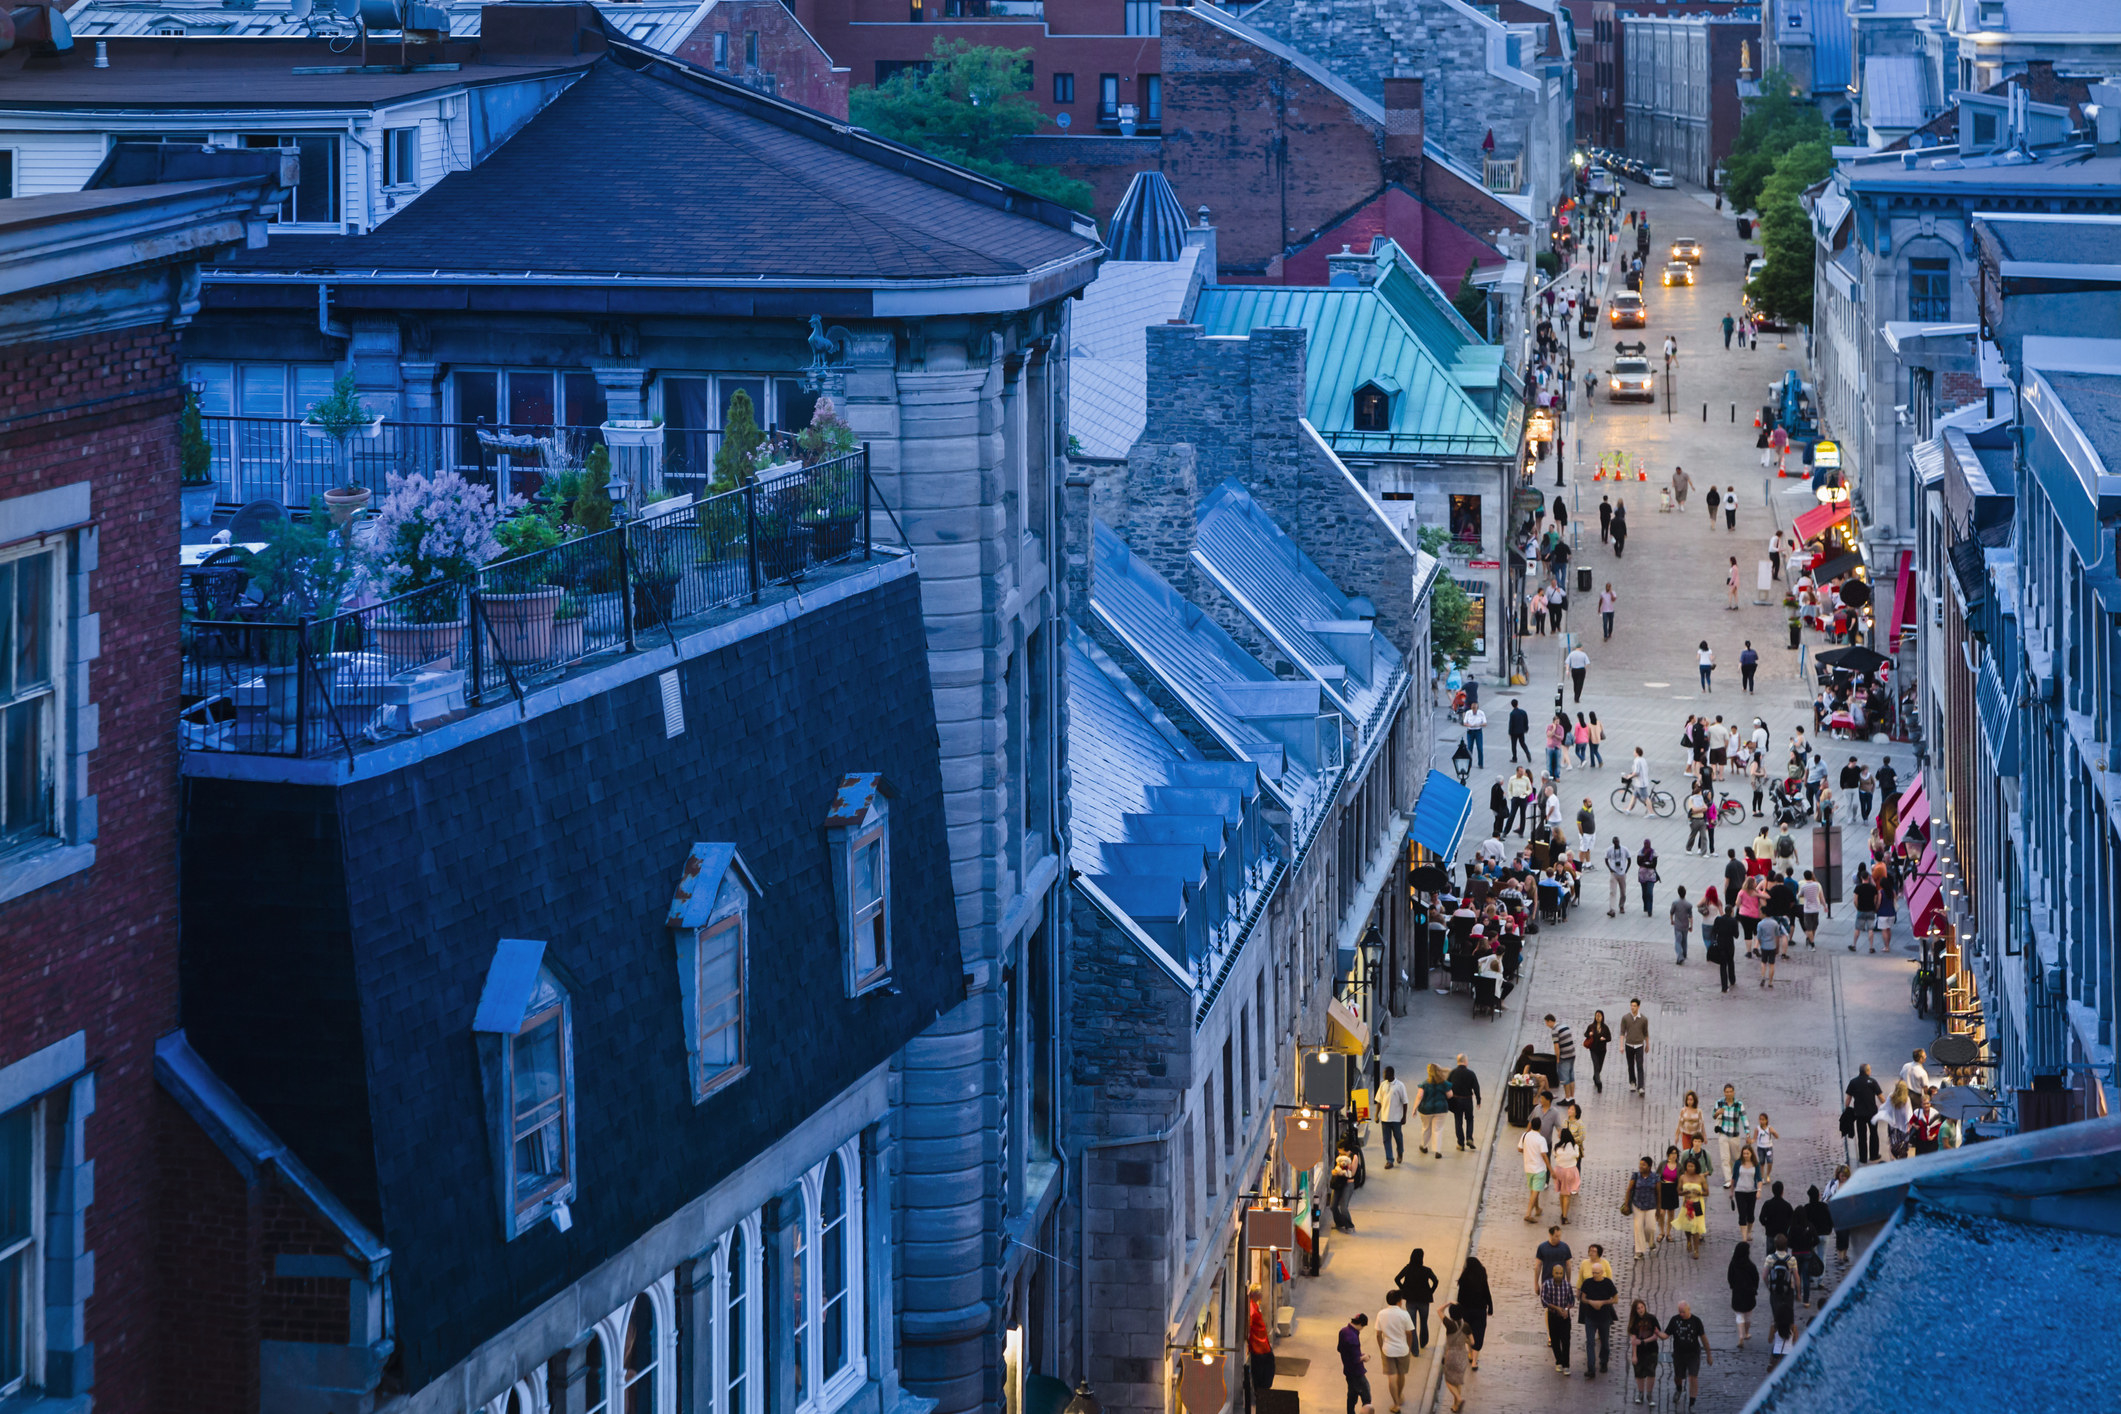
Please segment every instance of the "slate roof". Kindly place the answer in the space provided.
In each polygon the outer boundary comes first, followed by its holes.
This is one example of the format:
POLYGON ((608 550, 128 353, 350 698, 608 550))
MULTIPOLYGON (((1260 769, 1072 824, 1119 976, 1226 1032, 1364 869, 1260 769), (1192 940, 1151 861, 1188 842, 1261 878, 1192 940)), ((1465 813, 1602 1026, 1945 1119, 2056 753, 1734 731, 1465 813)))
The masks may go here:
POLYGON ((407 1389, 418 1389, 741 1167, 877 1067, 963 995, 931 680, 917 577, 907 573, 782 618, 677 667, 691 729, 666 739, 658 680, 651 671, 381 776, 337 788, 195 778, 184 826, 185 1028, 199 1054, 391 1251, 398 1346, 407 1389), (579 1165, 569 1233, 546 1223, 505 1241, 472 1023, 501 937, 542 940, 542 960, 570 995, 579 1165), (749 1074, 694 1104, 668 911, 697 841, 732 844, 758 873, 751 925, 749 1074), (849 772, 879 771, 891 782, 893 986, 846 997, 824 817, 849 772))
POLYGON ((1076 305, 1070 319, 1069 426, 1085 456, 1123 459, 1141 434, 1146 418, 1147 381, 1145 328, 1185 316, 1203 280, 1214 274, 1201 268, 1202 246, 1186 247, 1174 261, 1107 260, 1076 305))
POLYGON ((2103 464, 2102 473, 2109 476, 2121 475, 2121 375, 2041 370, 2041 375, 2055 390, 2068 414, 2090 443, 2103 464))
POLYGON ((1093 523, 1091 610, 1185 706, 1233 757, 1252 760, 1299 826, 1296 832, 1300 843, 1330 794, 1316 764, 1253 723, 1264 716, 1317 716, 1322 709, 1322 691, 1314 679, 1292 682, 1280 679, 1137 555, 1112 528, 1099 521, 1093 523))
POLYGON ((1403 667, 1402 654, 1374 624, 1358 621, 1352 601, 1307 557, 1239 483, 1227 479, 1200 502, 1194 560, 1290 658, 1302 672, 1319 682, 1330 702, 1348 717, 1366 743, 1381 726, 1403 667))
POLYGON ((229 268, 314 274, 385 271, 445 279, 448 275, 621 277, 697 281, 819 280, 872 284, 1043 275, 1056 282, 1048 297, 1088 278, 1100 245, 1063 210, 713 76, 659 60, 638 71, 614 57, 598 63, 477 167, 451 173, 402 212, 366 236, 283 236, 229 268))
POLYGON ((2011 269, 2011 262, 2035 265, 2121 267, 2121 216, 2081 214, 2021 215, 2014 213, 1983 213, 1978 219, 1979 227, 1988 232, 2005 262, 2004 274, 2030 273, 2011 269))
POLYGON ((1869 55, 1864 60, 1863 97, 1865 119, 1872 128, 1911 129, 1920 126, 1928 117, 1921 60, 1917 55, 1869 55))
POLYGON ((1248 335, 1254 328, 1301 327, 1307 330, 1305 416, 1343 455, 1396 451, 1514 458, 1520 409, 1514 398, 1503 398, 1508 410, 1497 417, 1487 413, 1475 395, 1485 389, 1492 401, 1504 378, 1501 349, 1470 341, 1446 325, 1410 287, 1427 276, 1392 265, 1377 284, 1351 287, 1215 286, 1202 291, 1193 317, 1207 335, 1248 335), (1362 434, 1353 428, 1354 392, 1372 382, 1390 394, 1390 434, 1362 434), (1442 345, 1433 348, 1423 330, 1442 345))
MULTIPOLYGON (((312 33, 306 20, 296 16, 288 0, 255 0, 245 9, 232 8, 218 0, 78 0, 66 13, 76 39, 154 34, 159 23, 174 19, 194 37, 305 37, 312 33)), ((637 42, 664 52, 673 52, 711 10, 717 0, 605 0, 596 6, 610 28, 637 42)), ((448 0, 449 32, 455 39, 479 35, 485 0, 448 0)), ((509 0, 513 3, 540 3, 546 0, 509 0)), ((570 3, 574 0, 548 0, 552 3, 570 3)))

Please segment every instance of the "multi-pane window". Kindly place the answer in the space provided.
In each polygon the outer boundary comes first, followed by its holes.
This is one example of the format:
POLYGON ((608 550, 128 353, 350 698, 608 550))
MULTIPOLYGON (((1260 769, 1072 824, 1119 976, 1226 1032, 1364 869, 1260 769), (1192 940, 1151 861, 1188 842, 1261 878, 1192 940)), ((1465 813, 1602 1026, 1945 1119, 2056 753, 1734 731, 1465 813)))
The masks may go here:
POLYGON ((1352 416, 1354 431, 1389 431, 1391 424, 1390 396, 1374 385, 1366 384, 1354 393, 1352 416))
POLYGON ((1914 322, 1939 323, 1949 321, 1951 308, 1950 289, 1950 263, 1948 259, 1916 257, 1909 260, 1909 279, 1908 318, 1914 322))
POLYGON ((822 1378, 829 1380, 846 1367, 849 1353, 849 1239, 848 1186, 843 1157, 838 1153, 828 1158, 820 1191, 817 1251, 818 1278, 820 1367, 822 1378))
POLYGON ((608 1367, 603 1336, 593 1330, 584 1349, 583 1366, 584 1414, 606 1414, 610 1407, 608 1387, 608 1367))
POLYGON ((1071 72, 1056 72, 1053 76, 1053 102, 1057 105, 1073 104, 1076 100, 1075 85, 1075 75, 1071 72))
POLYGON ((887 836, 881 824, 854 843, 853 854, 852 900, 853 904, 852 934, 854 982, 858 990, 874 983, 888 971, 890 961, 887 896, 887 836))
POLYGON ((1125 34, 1132 36, 1154 36, 1160 34, 1160 0, 1124 0, 1124 14, 1125 34))
POLYGON ((755 1335, 753 1318, 751 1256, 744 1227, 740 1225, 731 1232, 723 1259, 721 1301, 723 1339, 719 1353, 722 1362, 717 1383, 720 1394, 716 1414, 751 1414, 756 1383, 748 1378, 751 1365, 750 1347, 755 1335))
POLYGON ((30 1368, 35 1316, 40 1305, 38 1234, 41 1204, 37 1147, 40 1112, 37 1105, 26 1105, 0 1117, 0 1399, 23 1387, 34 1373, 30 1368))
POLYGON ((419 181, 419 150, 420 131, 416 126, 385 130, 382 136, 383 185, 387 187, 416 186, 419 181))
POLYGON ((509 1073, 512 1124, 513 1190, 519 1216, 534 1210, 568 1182, 567 1047, 567 1001, 548 976, 542 973, 518 1035, 511 1040, 509 1073))
POLYGON ((60 643, 64 551, 56 545, 33 546, 0 554, 0 852, 34 843, 53 834, 55 815, 57 737, 61 723, 59 698, 62 678, 60 643))
POLYGON ((659 1344, 655 1306, 646 1293, 636 1297, 628 1317, 622 1349, 620 1407, 622 1414, 660 1414, 656 1398, 659 1364, 659 1344))
POLYGON ((339 138, 326 134, 244 134, 241 144, 248 149, 294 148, 298 153, 299 181, 292 196, 281 209, 280 224, 337 224, 340 220, 340 159, 339 138))
POLYGON ((698 1009, 700 1086, 704 1094, 745 1066, 745 914, 737 913, 701 932, 698 951, 698 1009))

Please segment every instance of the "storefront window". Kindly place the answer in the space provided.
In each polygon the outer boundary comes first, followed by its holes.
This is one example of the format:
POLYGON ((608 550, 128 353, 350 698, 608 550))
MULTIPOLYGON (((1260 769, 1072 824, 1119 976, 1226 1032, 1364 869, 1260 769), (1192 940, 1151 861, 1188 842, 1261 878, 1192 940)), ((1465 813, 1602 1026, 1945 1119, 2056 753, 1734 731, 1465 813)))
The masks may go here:
POLYGON ((1483 541, 1482 498, 1478 495, 1451 495, 1449 499, 1449 531, 1454 541, 1477 546, 1483 541))

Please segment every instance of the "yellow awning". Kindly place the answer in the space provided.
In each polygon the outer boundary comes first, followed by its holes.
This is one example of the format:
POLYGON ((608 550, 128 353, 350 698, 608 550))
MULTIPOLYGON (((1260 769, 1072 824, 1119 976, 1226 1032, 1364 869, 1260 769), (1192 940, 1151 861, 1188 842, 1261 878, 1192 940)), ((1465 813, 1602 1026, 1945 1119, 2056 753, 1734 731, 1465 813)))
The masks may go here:
POLYGON ((1346 1002, 1333 998, 1328 1005, 1329 1041, 1358 1055, 1366 1053, 1369 1046, 1369 1028, 1346 1002))

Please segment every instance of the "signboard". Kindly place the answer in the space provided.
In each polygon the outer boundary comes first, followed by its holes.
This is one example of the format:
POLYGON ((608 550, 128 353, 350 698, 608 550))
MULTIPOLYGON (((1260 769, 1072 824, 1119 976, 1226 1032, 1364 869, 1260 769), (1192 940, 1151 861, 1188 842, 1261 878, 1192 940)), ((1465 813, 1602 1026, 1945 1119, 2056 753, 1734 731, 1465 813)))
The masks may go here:
POLYGON ((1474 559, 1467 562, 1468 569, 1501 569, 1501 564, 1499 560, 1486 560, 1474 559))
POLYGON ((1831 441, 1819 441, 1813 448, 1812 458, 1815 468, 1831 470, 1841 468, 1841 455, 1838 445, 1831 441))

